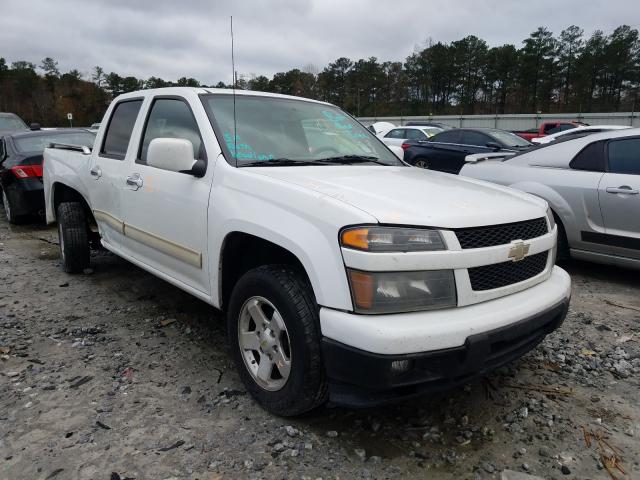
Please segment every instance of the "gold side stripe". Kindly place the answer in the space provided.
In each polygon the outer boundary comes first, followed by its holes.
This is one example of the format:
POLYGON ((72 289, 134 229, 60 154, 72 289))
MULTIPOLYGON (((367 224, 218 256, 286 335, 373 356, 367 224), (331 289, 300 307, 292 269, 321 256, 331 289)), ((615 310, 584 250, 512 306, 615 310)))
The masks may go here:
POLYGON ((157 250, 198 268, 202 268, 202 254, 189 248, 176 243, 130 225, 103 211, 94 210, 94 215, 97 220, 102 220, 110 226, 124 235, 157 250))
POLYGON ((102 221, 110 226, 115 230, 124 235, 124 222, 116 217, 106 212, 99 210, 93 210, 94 218, 95 216, 96 221, 102 221))
POLYGON ((192 250, 188 248, 165 239, 153 234, 137 228, 125 223, 124 228, 124 235, 129 237, 161 252, 185 262, 198 268, 202 268, 202 257, 201 253, 192 250))

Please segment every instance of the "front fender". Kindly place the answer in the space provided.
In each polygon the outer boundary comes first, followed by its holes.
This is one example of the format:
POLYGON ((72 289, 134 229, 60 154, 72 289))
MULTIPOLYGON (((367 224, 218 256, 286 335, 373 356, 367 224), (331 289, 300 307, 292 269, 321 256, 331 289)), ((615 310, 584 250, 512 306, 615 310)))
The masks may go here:
POLYGON ((332 197, 264 176, 230 170, 241 170, 224 166, 224 174, 213 175, 223 184, 214 184, 209 211, 210 263, 212 302, 215 306, 220 306, 219 273, 223 243, 228 234, 235 232, 246 233, 278 245, 295 255, 305 269, 319 305, 342 310, 352 310, 352 303, 338 236, 341 228, 348 225, 364 223, 377 223, 376 219, 364 212, 332 197))
POLYGON ((523 182, 517 182, 509 185, 510 187, 536 196, 546 200, 550 207, 562 222, 568 236, 572 234, 575 225, 577 224, 574 210, 568 202, 556 191, 552 188, 546 185, 536 182, 527 181, 523 182))

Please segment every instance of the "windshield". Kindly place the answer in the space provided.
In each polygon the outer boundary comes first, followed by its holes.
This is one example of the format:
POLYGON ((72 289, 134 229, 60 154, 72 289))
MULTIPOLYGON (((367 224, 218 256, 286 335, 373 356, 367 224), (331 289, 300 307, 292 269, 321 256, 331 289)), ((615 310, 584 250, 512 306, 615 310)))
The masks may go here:
POLYGON ((27 127, 26 125, 20 118, 12 116, 6 116, 2 115, 4 116, 0 116, 0 130, 13 130, 26 129, 27 127))
POLYGON ((318 103, 286 98, 240 95, 235 96, 236 119, 234 127, 234 97, 228 94, 213 94, 203 96, 203 101, 218 135, 225 139, 224 149, 226 158, 237 160, 237 166, 301 165, 337 163, 341 164, 368 163, 400 166, 404 165, 365 127, 336 107, 318 103))
POLYGON ((20 137, 14 137, 14 142, 17 149, 20 153, 29 152, 43 152, 46 147, 51 143, 62 143, 81 146, 93 147, 95 136, 92 132, 69 132, 65 133, 61 132, 53 133, 49 134, 44 134, 20 137))
POLYGON ((515 134, 509 132, 497 130, 492 132, 489 134, 502 143, 507 146, 520 148, 524 147, 528 148, 532 146, 532 144, 526 140, 515 134))

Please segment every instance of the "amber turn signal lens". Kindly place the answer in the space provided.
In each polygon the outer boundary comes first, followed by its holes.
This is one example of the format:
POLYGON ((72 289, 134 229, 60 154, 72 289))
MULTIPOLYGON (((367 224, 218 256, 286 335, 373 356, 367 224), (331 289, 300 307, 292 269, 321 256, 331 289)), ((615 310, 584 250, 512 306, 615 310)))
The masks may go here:
POLYGON ((368 238, 369 230, 368 228, 359 228, 357 229, 352 229, 343 231, 341 237, 341 244, 344 246, 364 250, 369 250, 369 242, 368 238))
POLYGON ((349 270, 350 282, 356 308, 366 310, 371 310, 373 306, 374 286, 374 280, 371 275, 357 271, 349 270))

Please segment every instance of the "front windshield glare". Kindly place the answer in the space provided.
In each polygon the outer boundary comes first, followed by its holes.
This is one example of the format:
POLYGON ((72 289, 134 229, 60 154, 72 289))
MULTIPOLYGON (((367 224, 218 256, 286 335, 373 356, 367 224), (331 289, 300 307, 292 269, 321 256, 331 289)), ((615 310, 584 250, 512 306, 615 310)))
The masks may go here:
POLYGON ((233 96, 228 94, 213 94, 202 97, 218 135, 223 137, 225 156, 239 166, 274 163, 288 161, 293 164, 307 165, 311 162, 320 165, 334 162, 342 164, 361 163, 365 164, 404 165, 368 130, 344 112, 333 106, 293 99, 247 95, 235 95, 235 125, 233 96))

